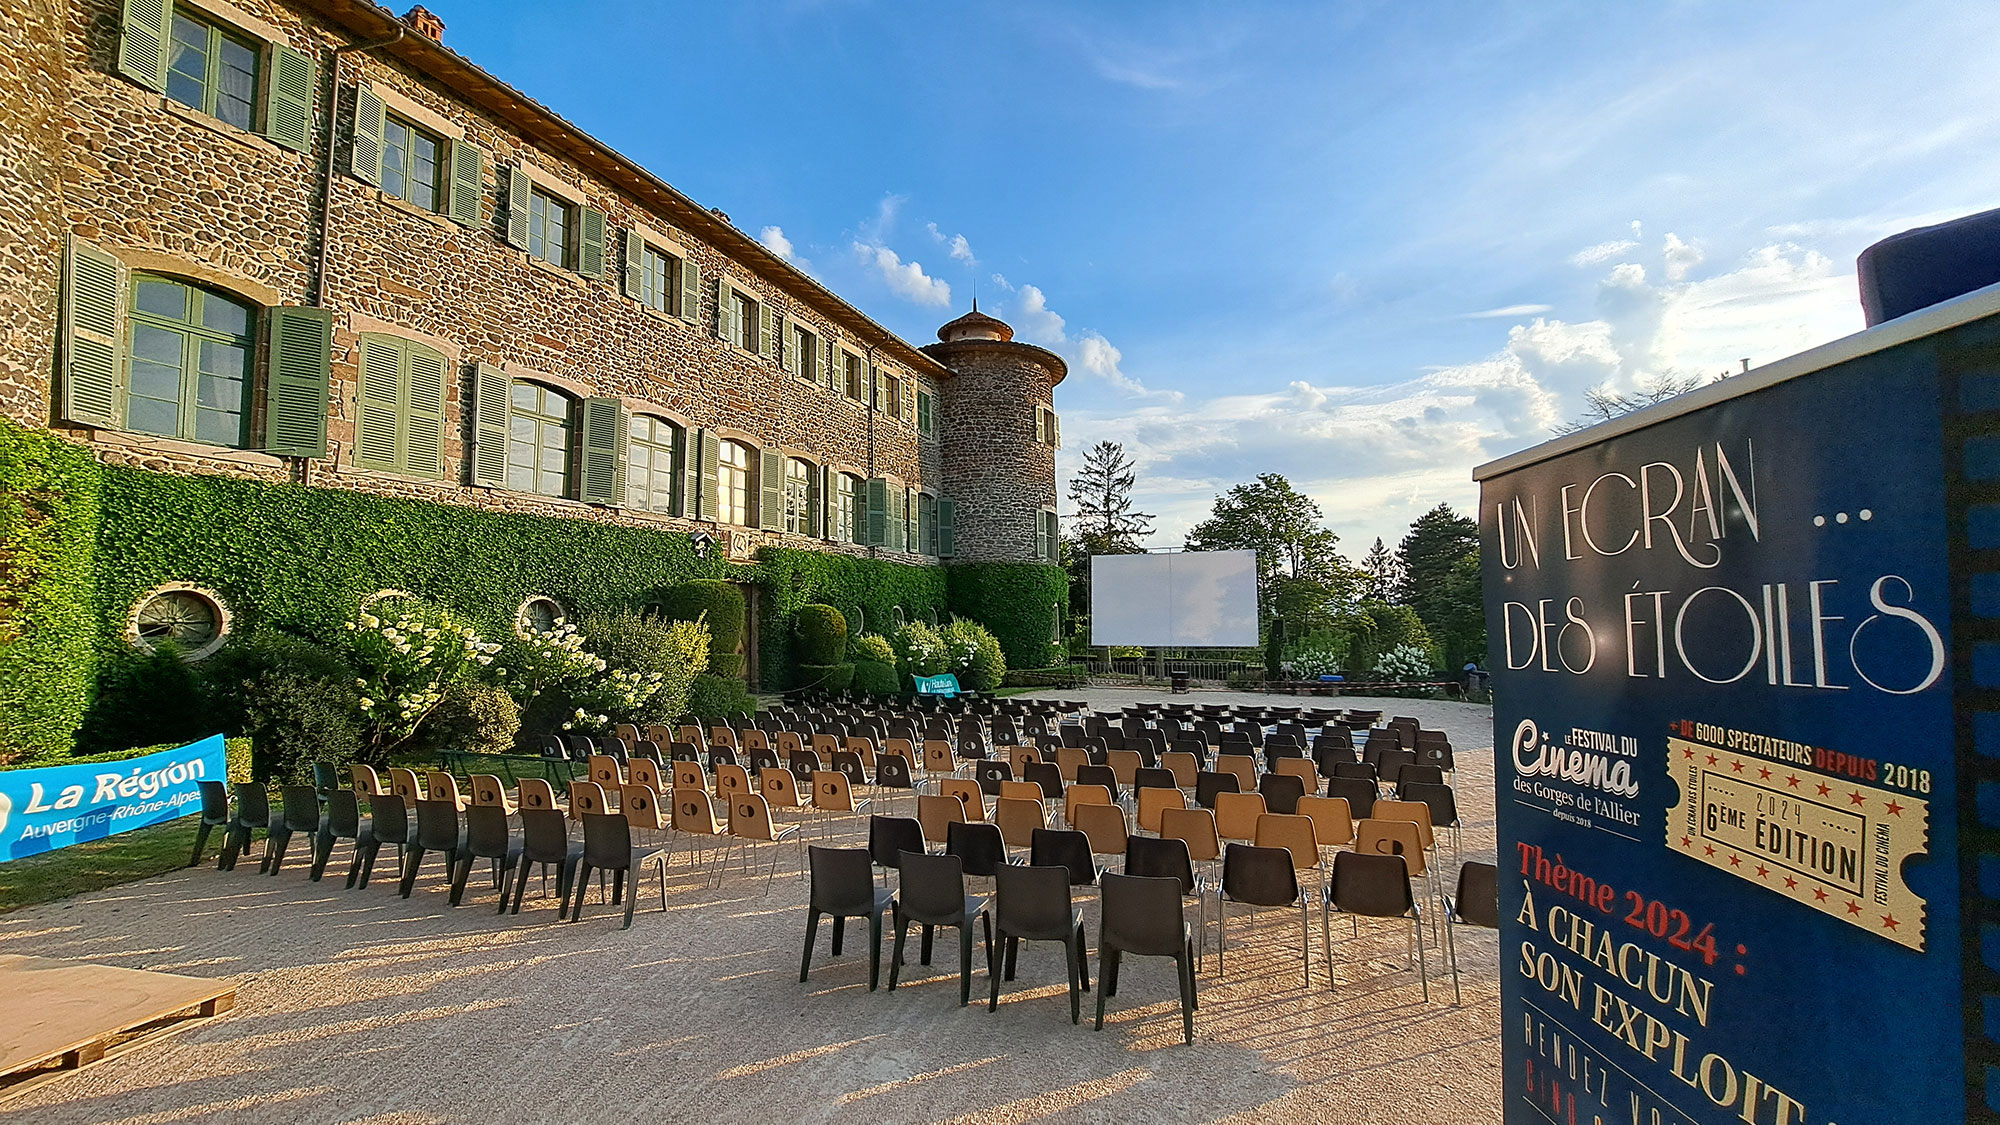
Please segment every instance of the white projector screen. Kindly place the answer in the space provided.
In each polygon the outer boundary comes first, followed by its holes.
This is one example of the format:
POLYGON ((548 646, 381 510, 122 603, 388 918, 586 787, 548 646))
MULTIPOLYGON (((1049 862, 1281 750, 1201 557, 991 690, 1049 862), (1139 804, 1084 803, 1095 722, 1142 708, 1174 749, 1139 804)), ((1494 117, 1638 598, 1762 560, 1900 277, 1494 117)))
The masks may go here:
POLYGON ((1091 643, 1098 646, 1182 647, 1255 647, 1259 644, 1256 552, 1252 550, 1092 556, 1091 613, 1091 643))

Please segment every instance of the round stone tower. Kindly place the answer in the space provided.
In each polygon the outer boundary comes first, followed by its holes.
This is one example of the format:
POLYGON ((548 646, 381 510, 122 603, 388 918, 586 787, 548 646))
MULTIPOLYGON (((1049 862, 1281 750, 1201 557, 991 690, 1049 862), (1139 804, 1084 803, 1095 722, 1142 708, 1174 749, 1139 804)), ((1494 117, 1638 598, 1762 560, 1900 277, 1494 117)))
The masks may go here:
POLYGON ((955 558, 966 561, 1047 561, 1041 552, 1056 505, 1055 465, 1056 437, 1053 391, 1066 375, 1066 362, 1049 350, 1014 340, 1011 326, 979 311, 975 302, 973 310, 938 329, 939 342, 922 349, 952 370, 952 377, 941 381, 939 412, 945 495, 955 500, 955 558))

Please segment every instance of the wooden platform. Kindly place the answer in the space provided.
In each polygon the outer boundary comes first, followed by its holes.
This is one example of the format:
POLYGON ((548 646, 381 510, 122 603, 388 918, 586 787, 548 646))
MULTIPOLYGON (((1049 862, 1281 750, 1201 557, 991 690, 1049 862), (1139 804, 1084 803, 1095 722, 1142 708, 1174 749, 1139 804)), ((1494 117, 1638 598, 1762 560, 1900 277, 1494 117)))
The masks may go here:
POLYGON ((236 986, 228 982, 39 957, 0 955, 0 1101, 49 1079, 136 1048, 227 1012, 234 1006, 236 986))

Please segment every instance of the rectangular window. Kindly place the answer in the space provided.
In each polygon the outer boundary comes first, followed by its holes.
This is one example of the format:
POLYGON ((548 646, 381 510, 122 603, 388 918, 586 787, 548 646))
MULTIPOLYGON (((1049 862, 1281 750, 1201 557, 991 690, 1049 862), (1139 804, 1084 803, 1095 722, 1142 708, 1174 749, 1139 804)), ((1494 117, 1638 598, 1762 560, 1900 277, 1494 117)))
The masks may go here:
POLYGON ((859 402, 863 397, 863 360, 858 356, 849 353, 845 358, 845 394, 851 400, 859 402))
POLYGON ((916 400, 917 424, 920 433, 929 437, 934 434, 936 422, 935 415, 935 399, 928 393, 918 390, 916 400))
POLYGON ((664 513, 673 511, 674 492, 681 473, 683 443, 682 430, 667 420, 642 414, 632 414, 628 423, 626 490, 626 506, 664 513))
POLYGON ((261 47, 253 41, 200 18, 177 12, 172 17, 166 88, 168 98, 245 130, 254 130, 261 47))
POLYGON ((835 540, 839 542, 852 543, 859 541, 859 531, 865 524, 865 519, 861 511, 861 504, 865 498, 858 478, 850 474, 841 473, 836 476, 837 494, 835 540))
POLYGON ((887 379, 886 412, 892 416, 900 416, 902 412, 902 380, 894 378, 887 379))
POLYGON ((752 351, 757 350, 757 327, 758 306, 754 300, 739 291, 731 290, 734 314, 731 322, 730 341, 733 346, 752 351))
POLYGON ((919 549, 922 554, 935 557, 938 553, 937 498, 929 494, 920 494, 918 511, 919 549))
POLYGON ((528 382, 516 381, 511 386, 510 433, 508 460, 508 487, 518 491, 561 497, 568 495, 573 400, 560 392, 528 382))
POLYGON ((440 158, 444 147, 440 138, 395 115, 388 115, 384 121, 382 185, 383 190, 426 210, 437 211, 441 209, 443 164, 440 158))
POLYGON ((724 441, 720 448, 717 473, 717 520, 723 524, 749 526, 749 502, 752 492, 753 455, 748 446, 736 441, 724 441))
POLYGON ((815 471, 806 463, 797 459, 787 459, 783 489, 783 525, 786 532, 799 535, 811 534, 811 516, 810 507, 812 499, 811 475, 815 471))
POLYGON ((815 350, 816 337, 804 327, 794 327, 788 361, 799 376, 808 381, 815 381, 818 368, 815 350))
POLYGON ((546 193, 538 187, 532 187, 529 194, 529 253, 535 257, 559 266, 567 266, 569 262, 568 251, 572 212, 569 204, 546 193))
POLYGON ((677 267, 674 259, 648 245, 641 252, 639 276, 639 300, 646 306, 662 313, 670 312, 672 282, 677 267))

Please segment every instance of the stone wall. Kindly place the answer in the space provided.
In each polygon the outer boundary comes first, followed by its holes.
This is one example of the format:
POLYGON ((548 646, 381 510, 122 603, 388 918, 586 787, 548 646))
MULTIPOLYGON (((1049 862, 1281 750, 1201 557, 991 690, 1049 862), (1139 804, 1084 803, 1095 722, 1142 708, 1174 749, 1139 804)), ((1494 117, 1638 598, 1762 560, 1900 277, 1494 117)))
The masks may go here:
MULTIPOLYGON (((59 427, 107 461, 172 471, 217 472, 487 507, 694 530, 704 525, 656 514, 470 486, 464 460, 472 363, 487 362, 579 394, 619 396, 636 409, 862 476, 878 475, 951 497, 940 440, 918 435, 912 422, 877 412, 716 338, 713 281, 726 275, 811 331, 857 342, 833 320, 843 313, 796 280, 764 276, 494 115, 482 112, 405 63, 377 52, 344 60, 327 248, 325 305, 336 311, 328 458, 308 461, 111 431, 59 427), (525 160, 572 202, 604 211, 613 229, 642 225, 687 249, 703 269, 703 308, 696 324, 647 310, 621 293, 618 235, 607 236, 605 277, 590 280, 506 246, 502 203, 507 168, 525 160), (399 96, 462 133, 486 157, 481 224, 470 229, 397 201, 346 172, 355 80, 399 96), (410 336, 455 359, 459 382, 448 395, 444 479, 418 480, 358 468, 353 461, 356 362, 364 331, 410 336)), ((66 138, 63 167, 69 230, 139 268, 184 276, 267 305, 312 303, 327 76, 322 72, 312 153, 298 154, 173 103, 117 74, 119 0, 73 0, 63 7, 66 53, 33 47, 57 0, 1 5, 7 85, 0 101, 0 146, 18 147, 26 137, 66 138), (72 77, 43 82, 66 58, 72 77)), ((0 182, 2 300, 28 303, 28 313, 9 316, 0 345, 0 405, 21 420, 46 424, 59 227, 50 190, 16 187, 15 172, 36 166, 8 151, 0 182)), ((963 479, 982 482, 980 496, 959 498, 961 553, 968 515, 1028 529, 976 557, 1032 557, 1034 506, 1002 519, 989 509, 1053 491, 1052 465, 1024 489, 998 487, 1015 464, 997 463, 963 479)), ((354 37, 301 7, 260 0, 191 0, 263 25, 318 58, 354 37)), ((972 417, 953 422, 952 376, 900 341, 884 341, 887 365, 939 400, 943 439, 980 430, 972 417)), ((1046 401, 1048 388, 1024 379, 981 393, 979 411, 1018 413, 1032 442, 1033 401, 1001 402, 1010 391, 1046 401)), ((755 531, 750 540, 865 553, 863 548, 755 531)))
POLYGON ((54 368, 60 255, 63 242, 61 183, 64 105, 68 86, 68 61, 63 46, 65 0, 8 0, 0 5, 0 414, 27 424, 42 425, 48 421, 50 380, 54 368))
POLYGON ((1056 506, 1055 448, 1036 439, 1036 408, 1050 405, 1060 359, 1036 346, 1000 340, 962 340, 928 345, 924 350, 955 372, 944 384, 940 406, 945 494, 956 500, 956 558, 968 561, 1037 561, 1037 521, 1042 508, 1056 506))

